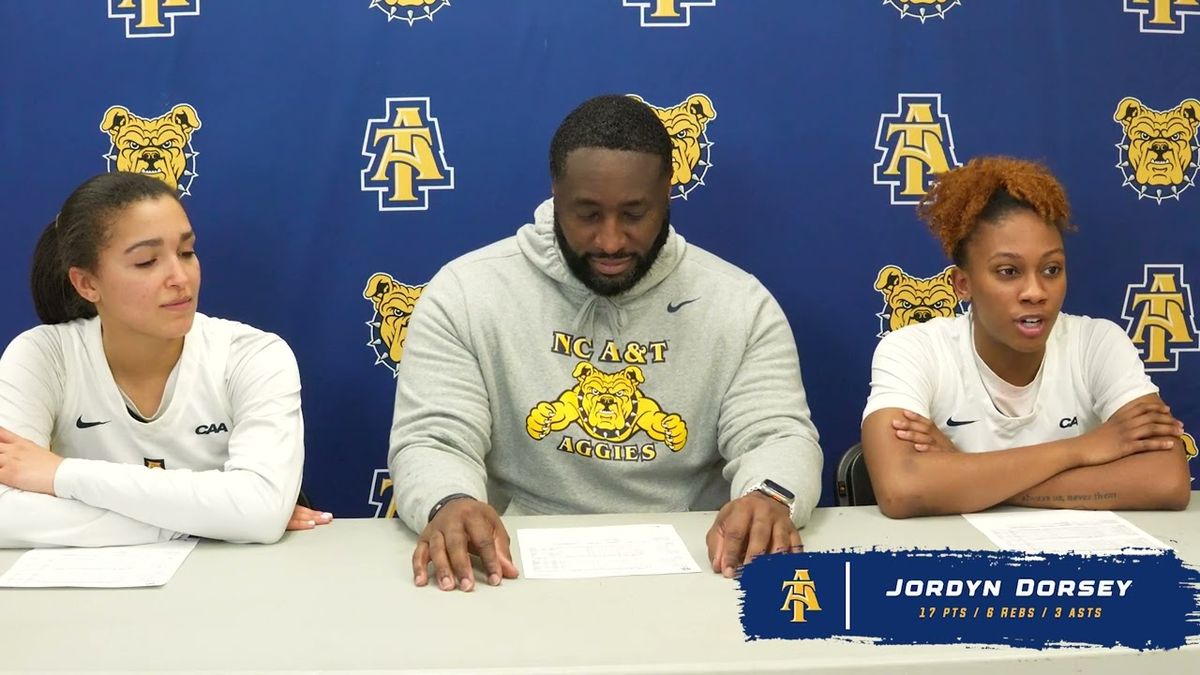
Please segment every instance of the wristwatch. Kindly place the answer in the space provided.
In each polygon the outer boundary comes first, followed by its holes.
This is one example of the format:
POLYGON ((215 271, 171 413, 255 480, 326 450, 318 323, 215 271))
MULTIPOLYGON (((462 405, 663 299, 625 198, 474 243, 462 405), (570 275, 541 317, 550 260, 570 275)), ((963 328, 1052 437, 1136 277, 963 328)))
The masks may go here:
POLYGON ((795 501, 795 495, 789 490, 781 485, 770 479, 764 479, 763 481, 749 489, 746 494, 757 491, 785 506, 791 512, 795 501))
POLYGON ((444 497, 435 504, 429 512, 428 521, 432 521, 439 511, 443 509, 446 505, 455 500, 460 499, 475 499, 472 495, 464 493, 454 493, 444 497))

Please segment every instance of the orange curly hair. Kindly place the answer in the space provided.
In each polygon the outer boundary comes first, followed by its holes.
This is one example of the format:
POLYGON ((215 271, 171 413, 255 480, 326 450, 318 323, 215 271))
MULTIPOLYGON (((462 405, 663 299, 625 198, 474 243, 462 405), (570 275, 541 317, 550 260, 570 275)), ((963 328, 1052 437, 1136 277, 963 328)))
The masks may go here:
POLYGON ((1031 210, 1047 223, 1061 231, 1072 231, 1076 228, 1069 223, 1070 207, 1063 187, 1044 165, 1035 162, 1000 156, 972 158, 966 165, 941 174, 917 207, 918 216, 926 222, 948 256, 960 267, 965 263, 965 246, 979 223, 994 221, 1015 210, 1031 210))

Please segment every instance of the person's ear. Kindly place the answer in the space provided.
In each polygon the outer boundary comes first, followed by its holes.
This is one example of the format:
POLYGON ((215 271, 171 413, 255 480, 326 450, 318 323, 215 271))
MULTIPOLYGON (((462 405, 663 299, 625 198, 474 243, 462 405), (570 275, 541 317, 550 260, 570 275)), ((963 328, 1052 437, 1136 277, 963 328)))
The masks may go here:
POLYGON ((94 304, 100 300, 100 293, 95 275, 81 267, 73 267, 69 268, 68 275, 69 280, 77 293, 84 299, 94 304))

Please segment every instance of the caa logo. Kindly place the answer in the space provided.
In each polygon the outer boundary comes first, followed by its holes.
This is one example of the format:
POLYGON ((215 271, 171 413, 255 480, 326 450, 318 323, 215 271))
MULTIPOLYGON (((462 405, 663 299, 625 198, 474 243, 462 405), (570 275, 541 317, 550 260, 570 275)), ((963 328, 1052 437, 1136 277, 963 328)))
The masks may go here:
POLYGON ((394 20, 406 21, 410 27, 418 21, 425 20, 432 22, 434 15, 450 4, 449 0, 372 0, 369 8, 374 8, 386 15, 389 23, 394 20))
POLYGON ((1136 13, 1141 15, 1139 31, 1145 33, 1157 33, 1180 34, 1184 32, 1186 16, 1190 14, 1200 14, 1200 0, 1124 0, 1124 11, 1128 13, 1136 13))
POLYGON ((375 365, 383 364, 395 374, 397 365, 401 359, 409 323, 417 301, 425 285, 414 286, 401 283, 386 273, 375 273, 369 279, 363 291, 363 297, 372 302, 375 312, 371 320, 366 323, 370 328, 370 340, 368 344, 376 354, 375 365))
POLYGON ((1190 287, 1183 279, 1184 270, 1181 264, 1145 264, 1143 283, 1128 285, 1122 315, 1127 322, 1127 333, 1138 350, 1148 372, 1178 371, 1180 352, 1200 351, 1200 336, 1195 325, 1190 287))
POLYGON ((1171 110, 1160 111, 1149 108, 1135 98, 1127 97, 1119 103, 1112 118, 1123 127, 1124 137, 1116 145, 1119 155, 1117 165, 1125 179, 1123 184, 1138 193, 1139 199, 1150 198, 1161 204, 1164 199, 1179 199, 1180 194, 1194 184, 1197 171, 1197 155, 1200 151, 1200 141, 1197 137, 1197 128, 1200 124, 1200 101, 1188 98, 1171 110))
POLYGON ((142 38, 173 37, 175 32, 175 18, 183 16, 197 16, 200 12, 200 0, 109 0, 108 17, 124 19, 126 24, 125 34, 126 38, 142 38))
POLYGON ((883 4, 891 6, 899 12, 902 18, 918 18, 922 24, 927 20, 934 18, 944 18, 946 13, 952 8, 960 5, 960 0, 884 0, 883 4))
POLYGON ((430 100, 426 98, 387 98, 384 118, 369 118, 365 133, 362 154, 370 160, 367 167, 361 173, 361 190, 378 192, 379 211, 428 210, 429 190, 452 190, 454 186, 454 168, 446 163, 439 122, 430 113, 430 100))
POLYGON ((690 96, 684 101, 672 107, 659 107, 648 103, 638 95, 629 94, 631 98, 641 101, 653 109, 669 133, 672 144, 672 199, 677 198, 687 199, 689 194, 698 187, 704 185, 704 180, 711 166, 711 148, 714 144, 707 136, 707 124, 717 116, 711 100, 707 95, 697 93, 690 96))
POLYGON ((168 113, 156 118, 146 118, 136 115, 124 106, 113 106, 106 111, 99 128, 110 136, 110 150, 103 156, 107 161, 107 171, 135 172, 157 178, 179 191, 180 196, 190 196, 190 188, 196 177, 196 157, 199 153, 194 150, 191 142, 194 132, 201 127, 201 122, 194 108, 189 103, 176 104, 168 113))
POLYGON ((229 430, 225 423, 221 423, 215 424, 201 424, 195 428, 195 433, 198 435, 206 435, 216 433, 227 433, 229 430))
POLYGON ((686 27, 691 25, 691 10, 696 7, 712 7, 716 5, 716 0, 623 0, 623 7, 639 7, 641 11, 640 26, 645 27, 686 27))
POLYGON ((884 309, 876 315, 880 318, 880 327, 877 338, 906 326, 925 322, 938 317, 952 317, 961 312, 962 307, 953 287, 951 273, 955 266, 947 266, 940 274, 927 278, 920 278, 907 274, 902 268, 892 265, 888 265, 880 269, 874 287, 884 298, 884 309))
POLYGON ((949 116, 942 113, 940 94, 899 94, 896 113, 880 115, 875 149, 881 152, 881 159, 875 166, 874 184, 890 186, 892 205, 916 205, 926 193, 937 175, 961 164, 956 157, 949 116))
POLYGON ((375 518, 396 518, 396 507, 393 497, 393 483, 388 468, 374 470, 368 503, 375 507, 375 518))

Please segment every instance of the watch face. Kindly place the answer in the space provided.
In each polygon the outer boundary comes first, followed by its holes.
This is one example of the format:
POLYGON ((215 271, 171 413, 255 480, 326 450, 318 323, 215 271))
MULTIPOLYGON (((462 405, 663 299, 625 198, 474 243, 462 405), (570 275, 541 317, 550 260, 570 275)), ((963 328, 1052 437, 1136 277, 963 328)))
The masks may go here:
POLYGON ((767 487, 777 492, 788 500, 794 500, 796 495, 779 484, 769 479, 765 479, 763 484, 767 487))

